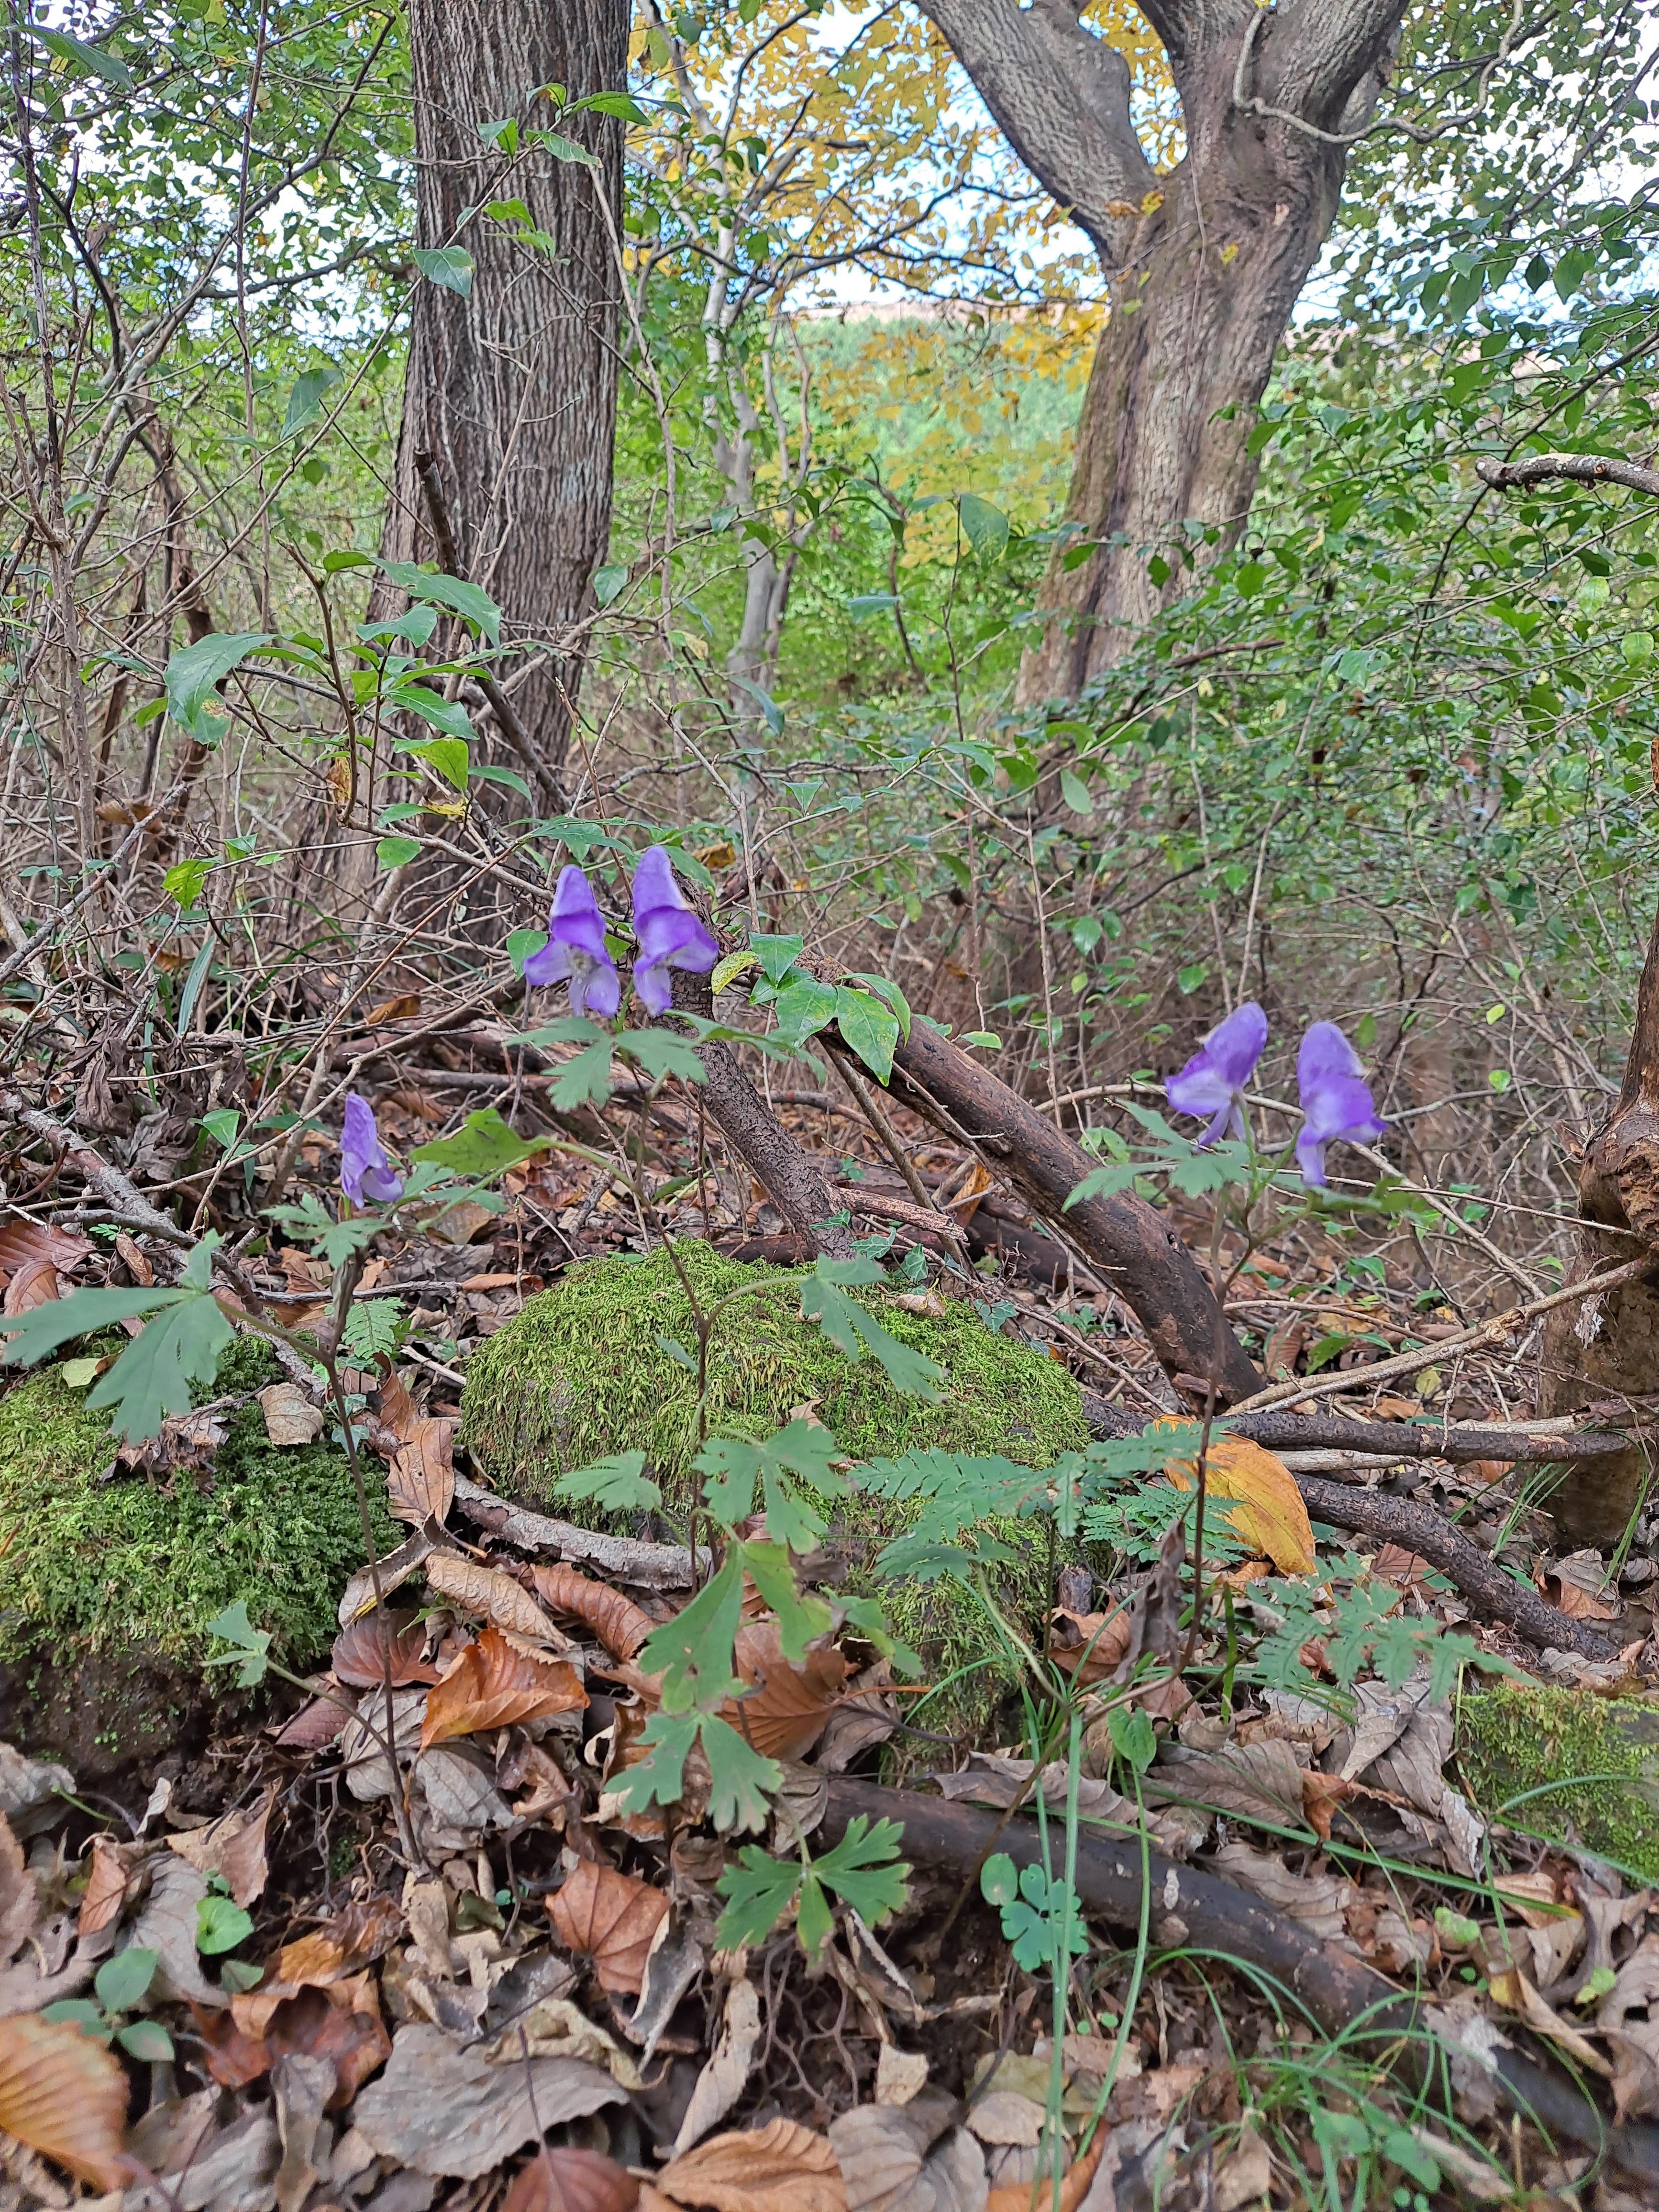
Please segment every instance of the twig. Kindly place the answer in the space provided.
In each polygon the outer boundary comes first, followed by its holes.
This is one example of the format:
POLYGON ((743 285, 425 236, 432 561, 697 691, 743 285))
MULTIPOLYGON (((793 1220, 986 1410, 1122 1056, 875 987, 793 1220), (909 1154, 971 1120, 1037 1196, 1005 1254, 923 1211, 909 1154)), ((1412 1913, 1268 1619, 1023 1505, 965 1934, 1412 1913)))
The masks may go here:
POLYGON ((1659 471, 1620 458, 1562 453, 1549 453, 1501 464, 1486 459, 1476 460, 1476 473, 1485 483, 1497 489, 1524 489, 1544 480, 1561 479, 1586 483, 1607 482, 1659 497, 1659 471))
MULTIPOLYGON (((692 1558, 689 1547, 647 1542, 584 1529, 527 1510, 456 1474, 454 1500, 474 1522, 526 1552, 556 1553, 571 1560, 589 1563, 624 1581, 651 1589, 683 1589, 693 1585, 692 1558)), ((699 1547, 698 1565, 705 1572, 712 1566, 712 1554, 699 1547)))

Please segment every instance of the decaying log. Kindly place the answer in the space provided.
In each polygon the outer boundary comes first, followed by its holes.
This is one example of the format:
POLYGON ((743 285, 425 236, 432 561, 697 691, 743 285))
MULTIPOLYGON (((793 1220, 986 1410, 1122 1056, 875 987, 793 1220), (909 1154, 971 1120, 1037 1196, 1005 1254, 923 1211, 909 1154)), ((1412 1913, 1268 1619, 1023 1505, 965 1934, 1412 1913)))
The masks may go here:
POLYGON ((896 1048, 890 1091, 895 1098, 954 1139, 969 1140, 1001 1170, 1037 1213, 1062 1224, 1096 1273, 1120 1295, 1139 1319, 1167 1372, 1211 1377, 1222 1405, 1251 1395, 1263 1380, 1227 1322, 1197 1261, 1161 1214, 1130 1193, 1090 1200, 1066 1209, 1065 1200, 1096 1165, 1069 1135, 926 1023, 917 1020, 896 1048))
MULTIPOLYGON (((1361 1960, 1326 1943, 1238 1887, 1197 1868, 1176 1864, 1132 1838, 1111 1841, 1085 1828, 1079 1839, 1074 1885, 1085 1911, 1126 1929, 1138 1929, 1147 1891, 1151 1893, 1151 1939, 1161 1948, 1190 1949, 1253 1968, 1288 1995, 1327 2035, 1351 2045, 1361 2037, 1382 2063, 1404 2070, 1433 2094, 1447 2048, 1436 2041, 1436 2021, 1424 2008, 1361 1960)), ((1042 1841, 1034 1821, 848 1778, 830 1777, 826 1814, 813 1844, 835 1843, 857 1814, 900 1823, 906 1860, 950 1869, 968 1880, 990 1850, 1006 1852, 1019 1868, 1042 1864, 1042 1841)), ((1508 2041, 1493 2037, 1480 2045, 1484 2062, 1510 2105, 1555 2136, 1595 2148, 1630 2175, 1659 2185, 1659 2127, 1609 2122, 1591 2099, 1553 2063, 1540 2066, 1508 2041)))
MULTIPOLYGON (((1271 1412, 1227 1415, 1226 1430, 1278 1451, 1325 1448, 1352 1451, 1389 1461, 1567 1462, 1608 1458, 1629 1449, 1629 1437, 1612 1431, 1574 1431, 1543 1421, 1536 1430, 1525 1424, 1449 1424, 1433 1425, 1364 1420, 1342 1416, 1271 1412)), ((1082 1393, 1084 1413, 1096 1436, 1109 1437, 1140 1433, 1149 1417, 1085 1389, 1082 1393)))

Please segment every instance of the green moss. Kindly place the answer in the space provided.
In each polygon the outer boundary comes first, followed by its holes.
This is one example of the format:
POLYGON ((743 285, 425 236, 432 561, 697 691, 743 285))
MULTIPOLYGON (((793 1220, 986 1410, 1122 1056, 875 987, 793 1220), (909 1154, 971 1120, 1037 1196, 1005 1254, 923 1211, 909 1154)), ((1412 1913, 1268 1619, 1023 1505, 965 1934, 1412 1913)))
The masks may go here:
MULTIPOLYGON (((462 1401, 462 1440, 499 1487, 545 1501, 558 1474, 623 1449, 643 1450, 667 1494, 686 1497, 696 1434, 694 1378, 661 1346, 664 1337, 695 1349, 690 1308, 666 1254, 659 1249, 636 1264, 609 1258, 574 1267, 556 1288, 534 1297, 471 1358, 462 1401)), ((948 1299, 943 1318, 910 1314, 878 1291, 863 1297, 889 1332, 944 1366, 947 1377, 937 1404, 902 1395, 871 1356, 851 1363, 801 1314, 793 1280, 725 1307, 709 1357, 708 1431, 758 1437, 772 1433, 806 1401, 851 1458, 892 1455, 920 1445, 1005 1456, 1040 1467, 1089 1440, 1077 1386, 1065 1369, 1024 1345, 987 1330, 967 1303, 948 1299)), ((690 1241, 677 1249, 701 1301, 710 1303, 747 1284, 777 1279, 778 1271, 740 1264, 690 1241)))
MULTIPOLYGON (((335 1632, 337 1592, 363 1555, 356 1503, 343 1456, 327 1444, 279 1449, 268 1444, 260 1407, 252 1402, 234 1413, 210 1476, 179 1469, 167 1481, 126 1473, 100 1482, 116 1449, 104 1415, 90 1412, 53 1367, 24 1379, 0 1398, 0 1660, 38 1654, 56 1664, 138 1645, 173 1658, 200 1656, 204 1624, 236 1597, 246 1597, 251 1618, 275 1632, 275 1650, 289 1665, 305 1665, 324 1651, 335 1632)), ((256 1340, 240 1339, 221 1361, 215 1395, 257 1388, 276 1374, 268 1352, 256 1340)), ((384 1510, 383 1485, 370 1485, 377 1540, 386 1550, 398 1538, 384 1510)))
POLYGON ((1601 1855, 1650 1878, 1659 1878, 1659 1705, 1632 1699, 1606 1699, 1589 1692, 1505 1681, 1462 1696, 1457 1714, 1459 1760, 1472 1797, 1484 1813, 1515 1828, 1601 1855))
MULTIPOLYGON (((661 1346, 660 1338, 695 1347, 690 1304, 665 1252, 635 1263, 610 1259, 580 1263, 489 1340, 470 1360, 462 1401, 462 1439, 499 1488, 548 1503, 558 1474, 623 1449, 642 1450, 668 1498, 682 1505, 691 1498, 696 1431, 695 1379, 661 1346)), ((898 1392, 871 1356, 851 1363, 800 1313, 796 1270, 787 1282, 726 1306, 709 1359, 709 1432, 765 1437, 807 1401, 849 1457, 866 1458, 929 1446, 1044 1466, 1089 1440, 1076 1384, 1064 1367, 1018 1342, 988 1331, 968 1304, 947 1299, 942 1317, 913 1315, 878 1290, 863 1297, 886 1329, 945 1368, 946 1380, 934 1404, 898 1392)), ((924 1655, 935 1683, 965 1668, 975 1670, 922 1713, 922 1725, 939 1731, 983 1720, 1010 1680, 997 1638, 975 1596, 954 1582, 898 1585, 876 1577, 874 1552, 905 1524, 901 1509, 858 1506, 836 1516, 836 1533, 868 1539, 867 1564, 853 1585, 881 1596, 895 1630, 924 1655)), ((1015 1557, 995 1575, 1000 1603, 1029 1625, 1037 1618, 1047 1587, 1048 1525, 1036 1521, 994 1525, 1015 1557)), ((747 1284, 777 1279, 778 1271, 736 1263, 692 1241, 677 1250, 705 1305, 747 1284)))

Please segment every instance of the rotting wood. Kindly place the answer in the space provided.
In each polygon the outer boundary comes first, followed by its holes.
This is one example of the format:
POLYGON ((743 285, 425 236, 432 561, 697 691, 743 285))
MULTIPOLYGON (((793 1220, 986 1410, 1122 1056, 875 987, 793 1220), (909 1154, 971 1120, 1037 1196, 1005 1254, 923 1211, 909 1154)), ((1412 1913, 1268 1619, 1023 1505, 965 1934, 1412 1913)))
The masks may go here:
MULTIPOLYGON (((635 1587, 664 1590, 690 1589, 693 1583, 691 1554, 688 1547, 650 1542, 586 1529, 534 1511, 486 1489, 458 1474, 454 1484, 454 1502, 474 1523, 524 1551, 591 1565, 635 1587)), ((706 1573, 712 1564, 710 1553, 699 1547, 699 1565, 706 1573)))
MULTIPOLYGON (((1358 1959, 1326 1943, 1241 1888, 1198 1868, 1177 1864, 1133 1840, 1109 1841, 1085 1827, 1078 1838, 1074 1886, 1084 1909, 1122 1928, 1138 1929, 1149 1891, 1151 1936, 1158 1948, 1200 1953, 1253 1968, 1300 2006, 1323 2033, 1351 2047, 1360 2038, 1375 2045, 1380 2062, 1409 2073, 1432 2093, 1444 2057, 1463 2047, 1437 2040, 1437 2023, 1429 2010, 1358 1959)), ((950 1869, 968 1880, 992 1850, 1006 1853, 1019 1868, 1044 1864, 1043 1840, 1035 1822, 851 1778, 830 1777, 826 1814, 815 1842, 838 1842, 854 1815, 891 1819, 902 1827, 902 1851, 908 1861, 950 1869)), ((1593 2147, 1628 2174, 1659 2185, 1659 2126, 1611 2123, 1590 2098, 1552 2063, 1543 2065, 1496 2038, 1480 2057, 1514 2108, 1558 2137, 1593 2147)))
MULTIPOLYGON (((1628 1449, 1629 1437, 1613 1431, 1578 1431, 1547 1419, 1534 1424, 1449 1424, 1435 1426, 1370 1421, 1342 1416, 1272 1412, 1228 1414, 1227 1431, 1278 1451, 1328 1447, 1389 1460, 1442 1461, 1455 1463, 1489 1461, 1544 1463, 1589 1460, 1615 1455, 1628 1449)), ((1138 1433, 1146 1427, 1146 1417, 1085 1389, 1082 1394, 1085 1415, 1097 1436, 1118 1437, 1138 1433)))

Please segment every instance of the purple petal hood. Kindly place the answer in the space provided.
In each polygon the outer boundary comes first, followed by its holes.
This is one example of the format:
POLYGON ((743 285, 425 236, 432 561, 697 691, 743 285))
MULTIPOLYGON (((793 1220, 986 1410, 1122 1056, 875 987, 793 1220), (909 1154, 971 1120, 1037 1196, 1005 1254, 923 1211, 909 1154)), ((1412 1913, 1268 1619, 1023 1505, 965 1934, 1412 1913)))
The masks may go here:
POLYGON ((1369 1142, 1383 1133, 1387 1125, 1377 1114, 1357 1054, 1341 1030, 1333 1022, 1318 1022, 1308 1028, 1298 1051, 1297 1073, 1304 1126, 1296 1140, 1297 1157, 1306 1185, 1325 1186, 1325 1150, 1331 1141, 1369 1142))
POLYGON ((343 1192, 354 1204, 390 1202, 403 1195, 404 1179, 391 1170, 387 1157, 379 1139, 373 1110, 363 1097, 354 1091, 347 1095, 341 1143, 341 1182, 343 1192))
POLYGON ((1212 1117, 1200 1143, 1212 1145, 1224 1133, 1244 1134, 1240 1098, 1265 1047, 1269 1027, 1264 1012, 1255 1001, 1244 1002, 1206 1036, 1197 1051, 1165 1086, 1167 1098, 1176 1110, 1194 1115, 1212 1117))
POLYGON ((573 863, 562 869, 549 916, 547 944, 525 962, 526 981, 538 986, 568 980, 572 1012, 579 1016, 590 1012, 609 1017, 617 1013, 621 994, 617 968, 605 945, 603 919, 585 872, 573 863))
POLYGON ((655 844, 641 855, 633 879, 633 924, 639 948, 633 967, 633 981, 641 999, 652 1017, 661 1017, 672 1004, 671 967, 703 973, 713 967, 719 956, 719 945, 679 890, 665 848, 655 844))

